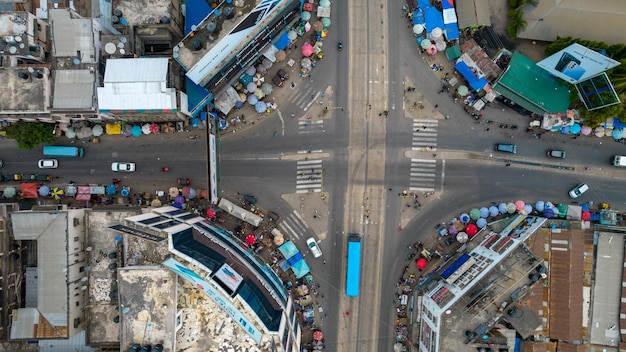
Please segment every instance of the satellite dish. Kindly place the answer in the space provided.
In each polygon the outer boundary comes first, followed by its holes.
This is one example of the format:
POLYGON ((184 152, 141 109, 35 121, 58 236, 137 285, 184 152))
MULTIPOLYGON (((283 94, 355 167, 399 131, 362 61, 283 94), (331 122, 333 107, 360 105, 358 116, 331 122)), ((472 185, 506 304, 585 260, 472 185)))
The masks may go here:
POLYGON ((119 49, 120 54, 124 55, 125 54, 125 50, 123 49, 119 49))
POLYGON ((81 62, 79 58, 74 58, 72 62, 73 62, 74 65, 79 65, 81 62))
POLYGON ((24 43, 20 43, 19 46, 20 49, 24 49, 25 48, 25 44, 24 43))
POLYGON ((127 42, 127 38, 125 37, 121 37, 120 40, 121 43, 126 43, 127 42))
POLYGON ((111 55, 115 53, 117 49, 114 43, 109 42, 107 43, 106 43, 104 48, 106 53, 110 55, 111 55))
POLYGON ((81 285, 81 290, 85 291, 87 288, 86 284, 85 286, 84 284, 82 287, 81 285))
POLYGON ((10 46, 9 48, 9 52, 10 54, 14 54, 17 53, 17 48, 14 46, 10 46))
POLYGON ((122 311, 124 314, 128 314, 130 311, 131 310, 130 307, 124 307, 122 311))
POLYGON ((124 48, 125 44, 121 42, 117 44, 117 47, 121 49, 122 48, 124 48))
POLYGON ((22 40, 21 36, 15 36, 14 39, 14 41, 20 43, 18 42, 22 42, 22 40))

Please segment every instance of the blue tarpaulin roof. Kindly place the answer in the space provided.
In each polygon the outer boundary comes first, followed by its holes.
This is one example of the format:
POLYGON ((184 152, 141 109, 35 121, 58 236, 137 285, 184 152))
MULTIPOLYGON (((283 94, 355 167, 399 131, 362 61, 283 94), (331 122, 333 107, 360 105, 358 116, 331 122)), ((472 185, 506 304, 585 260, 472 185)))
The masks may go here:
POLYGON ((295 255, 290 258, 288 258, 287 262, 291 265, 293 265, 297 263, 299 261, 303 259, 303 257, 301 253, 299 252, 298 251, 295 255))
POLYGON ((459 39, 459 32, 458 25, 457 23, 454 23, 450 24, 446 24, 445 27, 445 33, 447 40, 452 41, 450 40, 455 40, 459 39))
POLYGON ((426 29, 427 33, 431 33, 434 28, 439 28, 443 30, 444 29, 444 25, 442 13, 438 11, 435 7, 430 6, 424 9, 426 29))
POLYGON ((282 245, 278 248, 282 255, 286 258, 290 258, 299 253, 298 249, 297 248, 292 241, 287 241, 282 245))
POLYGON ((188 0, 186 3, 186 11, 185 20, 186 18, 185 27, 185 34, 189 34, 191 31, 191 26, 199 24, 212 10, 207 1, 203 0, 188 0))
POLYGON ((289 45, 290 41, 290 40, 286 31, 274 42, 274 46, 279 50, 283 50, 289 45))
POLYGON ((473 90, 479 90, 489 83, 484 77, 479 79, 476 77, 470 68, 465 62, 460 61, 455 65, 455 69, 462 74, 464 78, 468 81, 468 83, 473 90))
POLYGON ((445 29, 445 33, 447 40, 454 40, 459 39, 459 32, 457 20, 453 2, 452 0, 444 0, 440 3, 442 3, 443 14, 442 16, 444 23, 445 29))
POLYGON ((210 92, 205 88, 196 84, 188 78, 186 78, 186 90, 189 110, 193 116, 197 116, 200 111, 205 107, 212 96, 210 92))
POLYGON ((421 8, 418 8, 414 11, 413 16, 413 25, 418 24, 424 24, 424 17, 423 12, 421 8))
POLYGON ((300 278, 304 276, 310 272, 310 269, 308 265, 305 261, 306 260, 301 260, 291 266, 291 268, 296 278, 300 278))

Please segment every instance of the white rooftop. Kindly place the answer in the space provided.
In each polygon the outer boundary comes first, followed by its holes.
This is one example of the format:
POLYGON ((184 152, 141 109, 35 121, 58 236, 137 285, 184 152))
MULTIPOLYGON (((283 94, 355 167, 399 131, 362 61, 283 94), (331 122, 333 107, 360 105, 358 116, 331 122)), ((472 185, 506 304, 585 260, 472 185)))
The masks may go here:
POLYGON ((132 58, 130 59, 109 59, 106 63, 104 86, 97 89, 98 99, 98 106, 100 111, 121 110, 131 111, 146 110, 177 110, 176 92, 174 88, 167 88, 168 64, 168 58, 132 58))
POLYGON ((54 57, 75 57, 79 58, 81 63, 96 63, 97 59, 95 55, 94 35, 92 19, 75 18, 71 18, 69 9, 49 9, 48 12, 52 36, 52 52, 54 57))

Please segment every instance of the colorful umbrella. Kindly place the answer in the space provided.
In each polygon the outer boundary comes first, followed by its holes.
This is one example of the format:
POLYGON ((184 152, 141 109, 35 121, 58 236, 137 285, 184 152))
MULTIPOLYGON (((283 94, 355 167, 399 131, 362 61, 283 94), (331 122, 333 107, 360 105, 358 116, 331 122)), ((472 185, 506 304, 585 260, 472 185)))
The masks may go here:
POLYGON ((256 73, 256 68, 253 66, 249 67, 246 71, 246 75, 247 74, 250 76, 254 76, 256 73))
POLYGON ((573 134, 579 134, 581 131, 581 125, 577 123, 576 123, 571 126, 570 127, 570 133, 573 134))
POLYGON ((581 134, 586 135, 590 135, 592 132, 592 128, 588 126, 582 126, 581 129, 581 134))
POLYGON ((421 24, 415 24, 413 27, 413 32, 418 35, 424 32, 424 26, 421 24))
MULTIPOLYGON (((277 62, 281 62, 285 60, 287 56, 286 57, 286 52, 283 50, 278 50, 275 55, 276 59, 277 62)), ((321 25, 321 22, 320 23, 321 25)))
POLYGON ((185 202, 185 198, 181 195, 179 195, 174 198, 174 203, 184 204, 185 202))
POLYGON ((524 201, 520 200, 518 200, 514 203, 517 211, 520 211, 524 209, 525 205, 524 201))
POLYGON ((470 237, 475 235, 478 231, 478 229, 477 225, 473 224, 468 224, 465 230, 465 231, 470 237))
POLYGON ((186 187, 188 186, 182 188, 182 195, 185 197, 189 197, 190 191, 190 187, 186 187))
POLYGON ((211 208, 207 209, 207 210, 206 214, 208 218, 214 218, 216 217, 216 213, 214 208, 211 208))
POLYGON ((134 125, 131 129, 131 134, 136 137, 140 136, 142 133, 142 128, 140 126, 136 125, 134 125))
POLYGON ((188 197, 189 199, 193 199, 195 198, 197 194, 195 189, 191 188, 190 189, 188 197))
POLYGON ((426 50, 426 51, 429 55, 433 55, 437 54, 438 51, 435 45, 433 45, 429 46, 426 50))
POLYGON ((428 262, 427 259, 423 258, 420 258, 416 260, 416 265, 419 270, 423 270, 424 269, 428 266, 428 262))
POLYGON ((250 246, 255 244, 256 242, 256 237, 254 235, 250 234, 246 236, 245 240, 246 244, 250 245, 250 246))
POLYGON ((307 57, 311 56, 313 54, 314 50, 311 44, 310 43, 306 43, 302 45, 301 49, 302 55, 306 56, 307 57))
POLYGON ((116 186, 114 184, 110 184, 106 186, 105 191, 107 195, 115 195, 117 192, 116 186))
POLYGON ((150 126, 150 132, 154 134, 158 133, 159 131, 159 125, 155 123, 152 123, 150 126))
POLYGON ((501 203, 500 205, 499 203, 498 209, 501 214, 503 214, 507 212, 507 204, 505 203, 501 203))
POLYGON ((617 140, 621 139, 624 137, 624 133, 623 129, 619 128, 617 128, 612 131, 612 137, 617 140))
POLYGON ((321 20, 322 23, 324 27, 329 27, 331 25, 331 21, 330 18, 326 17, 323 17, 321 20))
POLYGON ((474 208, 470 210, 470 214, 469 215, 472 220, 476 220, 480 218, 481 216, 481 211, 479 209, 475 208, 474 208))
POLYGON ((50 192, 50 188, 49 187, 44 185, 39 188, 39 195, 43 197, 48 196, 50 192))
POLYGON ((487 220, 485 218, 481 218, 477 220, 476 225, 480 228, 484 228, 487 224, 487 220))
POLYGON ((128 197, 130 193, 129 189, 125 187, 120 191, 121 196, 124 197, 128 197))
POLYGON ((327 8, 331 6, 330 0, 322 0, 319 2, 319 6, 323 8, 327 8))
POLYGON ((16 194, 16 190, 14 187, 10 186, 8 187, 6 187, 3 192, 3 196, 6 198, 10 198, 15 196, 16 194))
POLYGON ((268 95, 272 93, 273 92, 273 88, 271 84, 268 82, 266 82, 261 85, 261 91, 266 95, 268 95))
POLYGON ((468 241, 469 237, 467 233, 465 232, 459 232, 456 237, 456 240, 460 243, 465 243, 468 241))
POLYGON ((51 192, 51 196, 56 200, 57 200, 61 199, 64 195, 64 191, 63 189, 58 187, 54 187, 51 192))
POLYGON ((179 189, 175 187, 171 187, 168 192, 168 193, 170 197, 175 197, 179 195, 179 189))
POLYGON ((589 221, 591 217, 591 213, 588 211, 583 211, 581 215, 581 219, 584 221, 589 221))
POLYGON ((454 235, 458 234, 459 231, 456 226, 452 225, 454 226, 450 226, 448 229, 449 234, 454 235))
POLYGON ((464 213, 462 214, 461 214, 459 218, 462 223, 468 223, 470 220, 470 216, 468 214, 464 213))
POLYGON ((323 333, 319 330, 315 330, 313 334, 313 339, 319 341, 323 339, 323 333))
POLYGON ((319 21, 315 21, 317 22, 314 22, 312 26, 315 31, 321 31, 323 28, 323 24, 319 21))
POLYGON ((298 36, 296 31, 292 30, 291 30, 287 33, 288 39, 292 41, 296 39, 297 37, 298 36))

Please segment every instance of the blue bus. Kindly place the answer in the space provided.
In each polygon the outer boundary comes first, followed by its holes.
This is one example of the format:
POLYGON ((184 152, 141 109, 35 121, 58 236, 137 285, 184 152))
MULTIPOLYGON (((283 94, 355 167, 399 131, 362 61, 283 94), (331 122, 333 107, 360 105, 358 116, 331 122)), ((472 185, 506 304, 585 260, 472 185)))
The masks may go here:
POLYGON ((357 234, 348 234, 347 268, 346 269, 346 295, 354 297, 358 296, 359 292, 361 263, 361 236, 357 234))
POLYGON ((82 158, 84 155, 84 148, 80 147, 66 146, 43 146, 43 156, 60 157, 75 157, 82 158))

